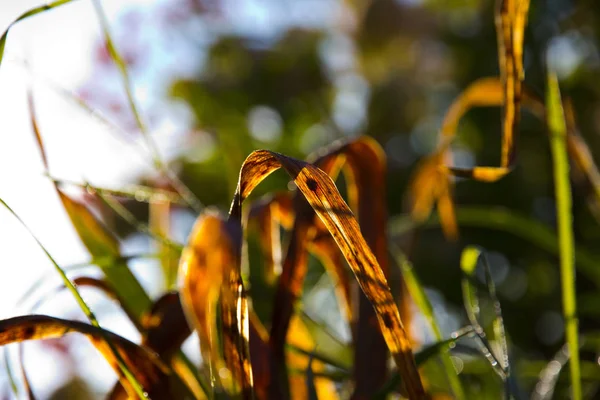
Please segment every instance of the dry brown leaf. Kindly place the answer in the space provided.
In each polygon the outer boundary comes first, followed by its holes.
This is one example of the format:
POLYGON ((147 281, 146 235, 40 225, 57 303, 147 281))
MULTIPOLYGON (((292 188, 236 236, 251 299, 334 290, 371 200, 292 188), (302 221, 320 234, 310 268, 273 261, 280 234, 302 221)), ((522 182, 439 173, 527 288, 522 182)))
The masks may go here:
MULTIPOLYGON (((131 385, 123 375, 106 341, 107 339, 117 350, 130 370, 147 391, 150 398, 158 399, 169 398, 170 390, 169 371, 157 355, 115 334, 78 321, 72 321, 41 315, 31 315, 12 318, 0 321, 0 346, 12 343, 33 340, 37 340, 62 337, 68 333, 79 333, 85 335, 109 363, 113 369, 118 375, 122 385, 128 389, 131 385)), ((133 388, 127 392, 133 392, 133 388)))
MULTIPOLYGON (((367 137, 361 137, 356 140, 331 147, 325 154, 315 161, 315 165, 320 167, 334 179, 340 169, 344 172, 350 207, 357 213, 361 232, 376 258, 387 280, 389 274, 387 260, 386 209, 386 159, 384 151, 374 139, 367 137)), ((386 382, 387 370, 387 347, 381 332, 378 328, 377 318, 372 306, 364 294, 359 292, 358 303, 355 307, 358 311, 356 321, 352 319, 355 343, 354 378, 355 388, 354 396, 358 398, 372 396, 386 382)))
POLYGON ((411 216, 417 221, 423 221, 428 218, 434 206, 437 205, 441 221, 441 226, 444 233, 449 239, 456 239, 458 236, 458 229, 454 209, 454 203, 452 198, 453 186, 450 175, 445 163, 451 155, 443 149, 437 153, 422 160, 417 167, 417 171, 412 178, 410 185, 410 192, 412 199, 411 216))
MULTIPOLYGON (((171 376, 173 395, 194 393, 196 398, 204 398, 202 390, 199 386, 195 377, 186 377, 189 373, 189 368, 177 368, 179 360, 174 358, 175 353, 179 350, 184 341, 188 338, 191 332, 184 315, 178 292, 168 292, 155 301, 151 309, 142 316, 141 320, 132 315, 128 315, 129 319, 142 335, 142 341, 141 346, 157 353, 164 363, 171 366, 178 374, 171 376), (187 385, 187 390, 183 385, 187 385)), ((104 280, 92 277, 82 276, 73 279, 73 283, 80 287, 92 287, 99 290, 112 300, 121 303, 118 295, 112 286, 104 280)), ((127 398, 127 393, 118 381, 116 386, 112 389, 108 398, 113 399, 127 398)), ((65 288, 61 285, 60 290, 65 288)))
POLYGON ((523 63, 522 58, 524 33, 529 7, 529 0, 497 0, 497 5, 495 21, 497 33, 500 73, 504 91, 503 124, 503 136, 501 162, 500 167, 508 168, 514 163, 515 145, 515 135, 517 135, 522 94, 522 82, 524 78, 523 63))
POLYGON ((453 103, 449 109, 442 125, 439 145, 435 153, 421 164, 411 184, 413 200, 412 216, 420 221, 429 215, 435 202, 438 203, 443 229, 447 236, 452 238, 457 236, 456 222, 450 215, 454 208, 448 174, 489 182, 496 181, 509 173, 514 164, 516 151, 516 139, 524 93, 523 88, 524 71, 522 58, 524 33, 530 0, 498 0, 495 14, 501 87, 497 85, 498 81, 494 78, 483 78, 468 87, 453 103), (456 168, 443 163, 449 157, 450 145, 456 133, 460 119, 468 110, 475 106, 503 105, 501 161, 499 167, 456 168))
POLYGON ((384 274, 375 257, 362 235, 358 224, 351 211, 340 195, 330 177, 323 171, 308 163, 265 150, 252 152, 243 164, 238 185, 230 211, 230 218, 240 221, 242 213, 242 202, 261 181, 278 168, 284 168, 292 178, 313 209, 331 233, 353 271, 361 288, 376 310, 378 321, 386 342, 397 365, 410 398, 423 398, 425 393, 415 365, 411 346, 384 274))
POLYGON ((216 212, 209 210, 202 213, 196 223, 181 257, 180 272, 182 278, 181 297, 186 315, 199 334, 201 350, 204 360, 208 360, 212 377, 216 379, 221 378, 221 383, 235 393, 239 384, 243 398, 251 398, 253 382, 249 353, 249 336, 248 313, 244 289, 240 273, 241 229, 239 221, 227 221, 216 212), (217 307, 220 300, 221 307, 224 359, 220 352, 217 323, 217 307), (229 371, 232 379, 228 378, 225 371, 229 371))
POLYGON ((265 197, 252 204, 248 217, 247 230, 257 230, 259 235, 259 241, 265 261, 264 270, 267 283, 273 284, 282 271, 282 249, 279 228, 281 226, 288 230, 292 228, 294 217, 292 206, 292 201, 288 193, 281 192, 274 195, 265 197))

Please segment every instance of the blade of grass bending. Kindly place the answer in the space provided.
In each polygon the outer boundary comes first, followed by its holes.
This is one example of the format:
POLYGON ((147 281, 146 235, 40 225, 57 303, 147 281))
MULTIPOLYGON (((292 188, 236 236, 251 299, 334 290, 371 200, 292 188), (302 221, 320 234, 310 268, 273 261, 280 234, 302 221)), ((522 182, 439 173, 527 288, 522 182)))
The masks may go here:
POLYGON ((571 377, 572 391, 573 400, 580 400, 582 396, 579 359, 578 330, 578 322, 576 312, 576 299, 574 257, 574 242, 572 226, 572 204, 566 140, 567 130, 560 95, 558 80, 554 74, 549 74, 546 101, 548 124, 553 162, 558 232, 558 242, 560 253, 560 261, 563 313, 565 321, 565 334, 571 360, 569 364, 571 377))
MULTIPOLYGON (((353 141, 341 144, 326 155, 315 161, 315 165, 334 176, 323 164, 335 163, 331 168, 335 173, 336 164, 340 164, 346 178, 348 197, 348 203, 357 216, 360 231, 369 247, 372 251, 386 279, 389 277, 388 254, 386 235, 387 206, 386 201, 386 161, 385 152, 375 140, 369 137, 362 137, 353 141), (332 161, 326 162, 334 156, 332 161)), ((387 347, 381 330, 372 328, 376 320, 376 312, 366 295, 360 291, 358 306, 352 305, 359 311, 354 321, 349 321, 353 326, 355 346, 354 367, 354 397, 358 398, 372 396, 385 381, 387 374, 387 347)), ((411 331, 408 315, 403 315, 403 323, 407 332, 411 331)))
MULTIPOLYGON (((455 344, 461 338, 474 334, 474 330, 471 326, 467 326, 451 334, 451 338, 439 341, 438 342, 428 346, 415 354, 415 361, 418 367, 419 366, 426 362, 432 357, 449 348, 455 344)), ((376 400, 386 400, 390 394, 396 390, 400 384, 402 379, 399 373, 395 371, 390 378, 373 399, 376 400)))
POLYGON ((512 381, 507 343, 500 303, 496 295, 496 289, 492 279, 489 264, 486 257, 480 249, 474 246, 467 246, 463 252, 461 260, 461 268, 468 278, 463 280, 463 292, 465 296, 465 305, 471 321, 482 342, 487 348, 483 350, 484 354, 489 353, 491 357, 486 356, 492 363, 493 368, 496 361, 502 372, 501 377, 503 378, 505 386, 505 395, 508 400, 512 395, 512 381), (495 355, 485 336, 482 329, 478 323, 480 310, 474 285, 470 281, 474 274, 479 259, 483 260, 486 283, 489 295, 493 305, 495 316, 493 322, 494 339, 498 341, 501 352, 500 357, 495 355), (476 308, 477 315, 472 310, 476 308))
POLYGON ((392 356, 404 378, 403 383, 410 399, 420 399, 426 396, 414 359, 411 344, 403 324, 397 307, 382 270, 360 231, 358 224, 350 209, 342 198, 330 177, 323 171, 308 163, 285 156, 281 154, 264 150, 259 150, 250 154, 241 168, 239 181, 230 212, 230 219, 241 220, 243 202, 257 185, 275 170, 282 168, 293 178, 296 185, 334 238, 352 269, 360 287, 375 308, 379 325, 392 356))
POLYGON ((104 357, 119 376, 121 382, 130 385, 131 383, 123 378, 121 365, 128 365, 131 370, 127 369, 129 375, 138 378, 149 392, 128 392, 129 397, 137 395, 142 399, 146 399, 152 396, 156 398, 167 398, 169 391, 169 371, 156 354, 118 335, 94 325, 87 324, 79 321, 66 320, 42 315, 30 315, 11 318, 0 321, 0 345, 4 345, 26 341, 61 337, 69 333, 79 333, 84 335, 104 357))
POLYGON ((336 360, 329 356, 325 354, 320 352, 307 350, 301 347, 297 346, 293 344, 288 344, 286 347, 296 352, 304 355, 309 356, 316 360, 328 365, 336 368, 344 372, 350 377, 350 368, 342 363, 340 363, 336 360))
MULTIPOLYGON (((158 258, 158 254, 152 253, 145 254, 140 254, 128 256, 123 256, 117 259, 112 258, 94 259, 85 262, 73 264, 62 267, 65 272, 70 272, 90 267, 94 265, 96 266, 109 267, 117 267, 118 265, 122 265, 132 259, 145 258, 158 258)), ((51 273, 49 272, 44 272, 26 291, 19 299, 16 303, 18 307, 27 301, 36 293, 44 283, 50 277, 51 273)))
MULTIPOLYGON (((501 208, 477 207, 461 207, 456 210, 457 219, 460 225, 472 227, 491 229, 505 232, 514 235, 538 246, 542 249, 554 255, 559 255, 559 251, 557 235, 549 228, 541 223, 514 212, 501 208)), ((600 257, 581 247, 575 247, 576 263, 581 273, 600 287, 600 257)), ((433 215, 430 219, 422 223, 416 223, 408 216, 400 216, 392 218, 389 227, 389 232, 392 237, 400 236, 418 227, 423 228, 431 228, 440 226, 440 221, 438 215, 433 215)))
MULTIPOLYGON (((288 346, 293 346, 297 348, 310 349, 316 349, 318 342, 300 316, 296 313, 291 317, 290 324, 286 339, 288 346)), ((326 372, 324 364, 313 354, 316 350, 312 350, 306 354, 300 351, 290 351, 285 354, 286 370, 307 370, 309 364, 311 367, 311 372, 315 378, 317 374, 326 372)), ((292 399, 304 399, 310 397, 310 388, 307 384, 306 375, 288 374, 290 397, 292 399)), ((315 391, 319 398, 331 400, 338 400, 338 395, 333 382, 327 379, 314 379, 312 383, 315 391)))
POLYGON ((489 362, 493 369, 506 385, 507 379, 506 371, 503 366, 494 353, 488 340, 485 331, 479 322, 480 312, 480 308, 477 288, 473 282, 474 275, 481 251, 474 247, 468 247, 462 252, 460 264, 461 268, 464 274, 461 283, 463 294, 463 300, 468 319, 476 334, 478 339, 476 342, 479 350, 489 362))
POLYGON ((201 212, 203 205, 185 184, 171 171, 161 157, 156 144, 149 133, 145 124, 143 121, 133 96, 132 87, 126 65, 115 45, 111 35, 109 25, 100 0, 92 0, 93 5, 99 20, 109 54, 116 65, 121 76, 129 107, 133 114, 137 125, 149 150, 156 168, 160 171, 163 176, 167 178, 174 188, 196 212, 201 212))
POLYGON ((4 53, 5 46, 8 34, 10 29, 17 23, 27 18, 35 15, 61 6, 72 2, 77 0, 59 0, 29 10, 22 14, 9 25, 0 38, 0 65, 1 65, 4 53))
MULTIPOLYGON (((191 333, 185 320, 178 297, 171 292, 158 299, 149 312, 144 314, 140 323, 136 317, 127 313, 127 309, 123 308, 129 319, 138 329, 142 334, 142 340, 141 345, 157 353, 164 363, 176 367, 173 357, 184 341, 191 333)), ((92 287, 102 292, 109 299, 115 301, 122 306, 123 302, 110 284, 103 280, 91 277, 82 276, 72 279, 73 283, 79 288, 86 287, 92 287)), ((201 387, 191 385, 188 387, 180 377, 174 374, 171 384, 171 394, 188 398, 194 393, 196 398, 203 398, 205 390, 201 387)), ((53 294, 64 289, 64 284, 50 292, 44 295, 31 307, 28 314, 35 313, 39 307, 53 294)), ((117 381, 116 385, 110 393, 118 398, 126 393, 121 383, 117 381)), ((26 389, 30 391, 22 360, 19 360, 26 389)), ((188 371, 177 370, 180 374, 184 374, 188 371)), ((190 384, 189 379, 185 383, 190 384)))
POLYGON ((506 335, 500 303, 497 297, 495 285, 492 278, 489 263, 486 256, 482 253, 480 256, 483 260, 486 282, 490 299, 492 300, 495 316, 493 323, 493 327, 495 339, 500 342, 500 348, 502 352, 502 356, 500 359, 500 364, 505 371, 508 379, 511 379, 508 347, 506 335))
MULTIPOLYGON (((100 328, 100 325, 95 315, 81 296, 77 290, 76 286, 71 281, 63 270, 20 217, 13 211, 3 199, 0 199, 0 203, 13 215, 32 237, 48 258, 61 277, 65 285, 73 295, 77 303, 88 319, 93 326, 100 328)), ((114 355, 120 369, 130 384, 135 393, 142 399, 147 398, 148 397, 141 385, 125 364, 120 354, 106 338, 103 338, 106 342, 114 355)))
MULTIPOLYGON (((84 205, 73 200, 62 192, 55 182, 54 186, 77 234, 93 258, 111 258, 116 259, 121 257, 118 240, 106 229, 84 205)), ((125 263, 122 268, 101 267, 109 282, 113 284, 120 297, 127 300, 128 314, 139 316, 150 306, 151 302, 144 290, 128 268, 125 263)), ((37 121, 32 89, 29 87, 27 93, 28 107, 31 126, 41 155, 45 171, 49 172, 48 159, 40 130, 37 121)))
POLYGON ((153 230, 146 224, 140 221, 124 206, 116 200, 100 192, 96 192, 99 199, 114 212, 132 227, 139 232, 143 233, 176 251, 182 251, 184 246, 171 240, 160 233, 153 230))
POLYGON ((99 193, 106 196, 119 197, 147 203, 162 201, 167 201, 174 204, 181 205, 186 205, 185 201, 175 192, 168 190, 159 189, 142 185, 134 185, 130 184, 125 187, 120 189, 106 188, 95 186, 85 182, 82 183, 68 180, 55 178, 48 175, 48 178, 54 183, 60 185, 66 185, 78 187, 85 190, 91 194, 99 193))
POLYGON ((310 332, 312 336, 321 347, 320 351, 329 359, 335 362, 341 369, 352 370, 352 362, 353 352, 350 344, 346 343, 329 330, 327 328, 324 322, 316 320, 305 312, 304 310, 299 310, 298 313, 304 325, 310 332))
MULTIPOLYGON (((398 247, 394 244, 390 242, 389 247, 391 252, 401 270, 407 289, 415 304, 429 324, 436 342, 442 342, 443 340, 441 329, 435 318, 433 308, 424 290, 414 272, 412 265, 398 247)), ((450 357, 449 348, 443 348, 440 352, 440 357, 447 376, 448 382, 456 400, 465 399, 465 394, 463 389, 455 367, 450 357)))
POLYGON ((20 398, 19 393, 17 382, 12 369, 11 362, 9 358, 8 350, 6 347, 4 350, 4 363, 6 375, 12 392, 16 399, 20 398))
POLYGON ((30 380, 25 368, 24 359, 24 348, 21 343, 18 345, 19 351, 18 355, 21 375, 24 386, 25 391, 29 400, 35 400, 36 397, 31 387, 30 380))

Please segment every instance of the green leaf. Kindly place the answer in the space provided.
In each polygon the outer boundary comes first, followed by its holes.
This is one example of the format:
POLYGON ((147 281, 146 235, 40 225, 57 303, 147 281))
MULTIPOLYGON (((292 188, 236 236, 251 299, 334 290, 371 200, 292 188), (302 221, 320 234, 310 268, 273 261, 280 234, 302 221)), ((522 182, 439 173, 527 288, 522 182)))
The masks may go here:
MULTIPOLYGON (((94 259, 100 259, 109 258, 117 260, 122 260, 118 241, 83 204, 76 201, 59 191, 60 198, 75 229, 83 243, 94 259)), ((99 265, 105 275, 107 280, 115 289, 120 299, 124 302, 123 306, 134 316, 139 319, 142 315, 151 305, 151 300, 124 261, 118 261, 114 266, 99 265)))

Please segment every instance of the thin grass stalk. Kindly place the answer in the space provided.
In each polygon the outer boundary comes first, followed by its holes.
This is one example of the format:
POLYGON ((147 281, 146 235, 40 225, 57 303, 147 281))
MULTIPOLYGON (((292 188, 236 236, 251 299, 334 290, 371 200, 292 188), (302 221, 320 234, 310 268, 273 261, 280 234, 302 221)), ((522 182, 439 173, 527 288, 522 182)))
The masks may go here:
POLYGON ((115 45, 110 32, 110 28, 100 0, 92 0, 97 15, 103 32, 107 49, 111 57, 115 63, 121 76, 129 107, 133 114, 138 127, 150 152, 154 165, 160 172, 164 176, 168 179, 175 189, 195 211, 200 212, 204 206, 201 203, 191 191, 177 176, 170 171, 160 155, 158 148, 156 144, 150 135, 144 122, 140 114, 133 95, 131 83, 125 62, 119 53, 115 45))
POLYGON ((576 313, 576 296, 574 243, 572 221, 572 203, 566 140, 567 131, 557 78, 552 72, 548 78, 547 97, 546 102, 548 111, 547 115, 553 164, 558 232, 558 242, 559 248, 562 294, 563 316, 565 320, 565 334, 571 360, 569 364, 570 370, 572 396, 573 400, 581 400, 582 394, 578 336, 578 321, 576 313))
MULTIPOLYGON (((80 308, 84 313, 92 325, 100 329, 101 327, 95 315, 78 291, 75 285, 68 277, 65 272, 58 264, 38 239, 20 217, 12 209, 4 200, 0 199, 0 203, 13 215, 32 237, 51 262, 62 279, 65 285, 72 294, 80 308)), ((119 367, 123 374, 131 385, 137 395, 141 399, 145 399, 149 397, 141 385, 133 374, 126 365, 120 354, 111 341, 104 337, 104 339, 112 352, 119 367)))
MULTIPOLYGON (((390 242, 389 247, 391 253, 402 270, 402 275, 410 295, 418 309, 429 324, 436 342, 440 342, 444 341, 441 329, 435 317, 433 308, 429 300, 413 270, 413 267, 398 247, 394 244, 390 242)), ((440 356, 442 364, 446 372, 448 382, 456 400, 460 400, 465 399, 465 394, 453 363, 450 357, 449 348, 443 348, 440 352, 440 356)))

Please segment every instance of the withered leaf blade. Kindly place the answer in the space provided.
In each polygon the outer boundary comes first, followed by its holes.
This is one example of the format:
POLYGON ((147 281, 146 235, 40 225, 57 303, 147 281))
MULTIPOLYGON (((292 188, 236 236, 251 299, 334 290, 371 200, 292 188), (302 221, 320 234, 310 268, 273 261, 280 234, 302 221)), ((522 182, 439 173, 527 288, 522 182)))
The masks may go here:
POLYGON ((504 91, 503 124, 503 139, 501 161, 500 167, 508 168, 513 164, 515 151, 515 138, 518 128, 522 95, 522 83, 524 76, 523 63, 522 59, 524 31, 529 7, 529 0, 497 0, 496 16, 495 17, 497 34, 500 74, 504 91))
MULTIPOLYGON (((188 371, 184 369, 176 369, 178 360, 174 359, 174 356, 191 332, 184 315, 179 296, 177 292, 168 292, 159 298, 148 312, 144 314, 140 322, 134 315, 128 315, 129 319, 142 335, 142 341, 141 346, 155 352, 166 365, 171 365, 182 378, 175 374, 170 375, 172 396, 181 397, 192 397, 190 393, 194 392, 196 398, 202 397, 202 389, 197 386, 196 379, 183 379, 188 371)), ((99 290, 111 300, 121 303, 118 295, 112 286, 105 280, 87 276, 81 276, 73 279, 73 283, 80 287, 90 287, 99 290)), ((118 381, 108 397, 112 400, 128 398, 128 393, 118 381)), ((41 298, 38 304, 46 300, 41 298)), ((61 285, 60 290, 66 288, 61 285)))
POLYGON ((423 221, 428 218, 435 204, 437 205, 440 216, 441 226, 446 237, 455 240, 458 236, 458 230, 454 208, 454 204, 452 196, 453 190, 453 185, 447 168, 445 162, 451 155, 443 150, 428 157, 419 164, 410 184, 410 193, 412 198, 411 215, 414 220, 419 221, 423 221))
POLYGON ((120 380, 124 387, 128 388, 130 384, 122 374, 117 362, 106 341, 110 341, 118 351, 129 369, 143 386, 147 392, 149 397, 157 399, 169 398, 170 389, 169 374, 168 370, 157 355, 111 332, 80 322, 61 319, 42 315, 31 315, 7 319, 0 321, 0 346, 11 343, 60 337, 73 332, 85 335, 104 357, 118 375, 120 380))
POLYGON ((241 229, 239 222, 226 220, 213 210, 207 210, 200 215, 188 240, 188 244, 184 249, 180 262, 180 273, 182 277, 181 298, 187 317, 198 332, 203 359, 209 362, 212 378, 216 379, 215 372, 227 367, 233 377, 233 382, 229 383, 223 378, 221 383, 235 391, 234 385, 240 385, 243 398, 251 398, 253 382, 249 351, 249 329, 247 303, 240 273, 241 229), (218 337, 217 308, 220 298, 221 308, 224 356, 224 360, 221 356, 218 337))
MULTIPOLYGON (((337 148, 333 147, 329 152, 314 162, 333 178, 337 175, 337 169, 341 169, 344 173, 349 201, 352 209, 356 211, 361 232, 376 258, 386 278, 390 277, 387 262, 387 253, 386 214, 387 206, 385 200, 386 159, 384 151, 374 139, 367 137, 361 137, 355 140, 340 144, 337 148)), ((387 374, 387 348, 380 329, 374 329, 377 325, 376 315, 372 306, 364 294, 360 293, 357 307, 358 315, 356 320, 352 321, 355 338, 354 383, 355 383, 354 398, 370 397, 385 383, 387 374)))
MULTIPOLYGON (((453 103, 445 117, 442 130, 442 134, 450 139, 454 138, 459 121, 472 107, 489 106, 501 106, 504 102, 504 94, 501 79, 494 77, 487 77, 478 80, 469 85, 453 103)), ((564 99, 565 117, 568 131, 567 142, 569 156, 574 162, 573 166, 586 180, 593 193, 592 207, 600 209, 600 173, 594 161, 588 146, 578 131, 573 108, 571 103, 568 99, 564 99)), ((452 167, 447 167, 452 175, 473 178, 481 181, 494 182, 510 172, 510 168, 492 167, 475 167, 471 169, 463 169, 452 167)), ((522 105, 542 121, 546 120, 544 103, 536 94, 524 86, 522 90, 522 105)), ((423 215, 427 216, 432 206, 428 201, 421 201, 413 209, 414 213, 419 215, 420 221, 423 215)), ((418 195, 419 188, 415 187, 416 198, 425 199, 424 195, 418 195)), ((421 190, 425 191, 427 186, 422 186, 421 190)))
POLYGON ((276 153, 264 150, 258 150, 249 155, 242 167, 238 184, 230 212, 230 219, 240 220, 242 202, 265 177, 280 167, 286 170, 316 213, 332 235, 352 269, 361 288, 376 310, 378 321, 386 342, 401 373, 409 398, 424 398, 425 393, 415 364, 411 346, 384 274, 375 257, 362 235, 358 224, 352 212, 340 195, 334 183, 326 173, 311 164, 276 153))

